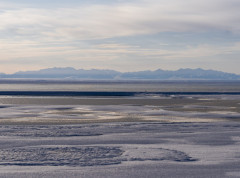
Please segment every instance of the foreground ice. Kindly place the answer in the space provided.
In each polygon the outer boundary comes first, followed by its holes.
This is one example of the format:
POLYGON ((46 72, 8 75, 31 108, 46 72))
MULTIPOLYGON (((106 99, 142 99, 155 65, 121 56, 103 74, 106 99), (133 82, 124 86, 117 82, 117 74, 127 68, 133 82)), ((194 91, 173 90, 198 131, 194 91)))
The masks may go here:
POLYGON ((173 178, 202 177, 220 178, 225 177, 240 177, 240 105, 239 98, 225 97, 199 97, 195 96, 189 97, 176 97, 152 99, 136 98, 123 98, 119 99, 113 98, 98 99, 80 98, 22 98, 4 97, 0 98, 0 145, 0 177, 7 178, 62 178, 107 178, 118 178, 129 177, 144 178, 169 177, 173 178))
POLYGON ((99 123, 67 125, 2 125, 0 128, 0 177, 72 177, 234 177, 239 176, 240 171, 240 122, 234 122, 191 123, 153 123, 134 122, 130 123, 99 123))

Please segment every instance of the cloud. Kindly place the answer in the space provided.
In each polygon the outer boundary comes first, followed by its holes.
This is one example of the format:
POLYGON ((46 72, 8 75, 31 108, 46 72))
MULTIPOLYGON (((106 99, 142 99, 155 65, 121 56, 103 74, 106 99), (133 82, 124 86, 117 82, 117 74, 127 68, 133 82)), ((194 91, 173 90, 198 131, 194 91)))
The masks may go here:
POLYGON ((149 34, 170 31, 176 32, 197 31, 220 30, 231 31, 237 33, 240 29, 239 18, 240 14, 239 10, 240 4, 235 0, 214 0, 210 1, 202 0, 203 1, 192 0, 178 1, 174 0, 164 1, 148 0, 150 1, 141 1, 129 3, 105 4, 85 4, 70 8, 51 8, 47 9, 39 8, 29 8, 7 9, 0 13, 0 30, 8 32, 9 37, 22 38, 20 37, 38 38, 46 40, 71 40, 76 39, 83 40, 108 38, 120 36, 127 36, 143 34, 149 34))
MULTIPOLYGON (((68 45, 60 46, 40 45, 36 43, 32 43, 31 41, 25 41, 21 43, 12 43, 1 41, 0 46, 1 59, 2 64, 10 62, 19 63, 15 60, 27 58, 31 58, 33 62, 40 63, 43 61, 38 58, 46 59, 53 58, 53 59, 60 58, 64 58, 66 62, 69 61, 76 61, 80 62, 87 61, 96 61, 108 62, 114 60, 123 60, 123 58, 134 61, 138 61, 142 59, 146 59, 150 60, 155 59, 162 60, 166 60, 186 59, 190 58, 193 60, 194 58, 205 57, 209 60, 209 58, 219 55, 224 55, 228 54, 239 53, 240 46, 239 42, 226 46, 217 45, 201 44, 197 46, 188 46, 184 48, 174 49, 164 49, 160 46, 153 48, 146 48, 141 46, 131 45, 119 43, 103 43, 96 45, 91 45, 79 47, 79 46, 68 45)), ((22 63, 24 61, 21 60, 18 62, 22 63)))
MULTIPOLYGON (((192 38, 200 38, 196 34, 210 34, 216 32, 227 32, 236 34, 239 38, 240 26, 239 20, 240 12, 240 0, 187 0, 183 1, 175 0, 148 0, 120 1, 98 1, 81 3, 77 3, 65 5, 58 5, 62 2, 53 1, 49 7, 45 0, 43 8, 40 1, 36 4, 18 3, 14 3, 10 0, 12 3, 1 2, 0 7, 0 48, 2 71, 13 71, 18 69, 41 68, 52 66, 75 66, 91 68, 114 68, 118 70, 133 70, 144 69, 144 67, 153 68, 160 68, 162 65, 167 68, 169 64, 175 68, 179 67, 178 63, 186 64, 197 62, 207 66, 208 60, 215 61, 217 56, 235 55, 239 57, 239 41, 230 41, 230 44, 224 43, 229 40, 224 35, 218 38, 223 38, 222 44, 208 43, 211 39, 200 44, 190 43, 192 38), (155 41, 151 40, 143 41, 143 36, 154 36, 163 32, 177 32, 182 38, 173 37, 168 41, 161 36, 156 37, 155 41), (137 44, 130 44, 129 37, 135 37, 137 44), (192 34, 191 39, 187 39, 186 34, 192 34), (154 43, 151 45, 144 45, 145 42, 154 43), (48 65, 46 61, 52 61, 48 65), (12 63, 14 67, 10 68, 12 63), (175 47, 171 46, 175 43, 175 47)), ((228 62, 226 58, 225 62, 221 61, 222 66, 228 62)), ((234 62, 227 65, 237 66, 234 62)), ((14 2, 21 2, 21 0, 14 2)))

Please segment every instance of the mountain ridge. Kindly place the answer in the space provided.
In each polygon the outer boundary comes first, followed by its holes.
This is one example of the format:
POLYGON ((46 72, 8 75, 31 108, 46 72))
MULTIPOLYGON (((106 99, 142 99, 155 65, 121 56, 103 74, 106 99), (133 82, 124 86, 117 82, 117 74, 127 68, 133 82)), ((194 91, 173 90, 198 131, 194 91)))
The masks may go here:
POLYGON ((113 79, 111 80, 118 79, 134 79, 139 80, 143 79, 150 80, 187 80, 185 79, 194 80, 240 80, 240 75, 213 70, 207 70, 199 68, 194 69, 186 68, 184 69, 182 68, 174 71, 170 70, 164 70, 160 69, 154 70, 148 70, 133 72, 121 72, 113 70, 105 69, 92 69, 88 70, 82 69, 76 69, 72 67, 66 67, 62 68, 58 67, 48 68, 35 71, 20 71, 13 74, 8 74, 0 73, 0 78, 18 78, 33 79, 38 78, 51 79, 113 79))

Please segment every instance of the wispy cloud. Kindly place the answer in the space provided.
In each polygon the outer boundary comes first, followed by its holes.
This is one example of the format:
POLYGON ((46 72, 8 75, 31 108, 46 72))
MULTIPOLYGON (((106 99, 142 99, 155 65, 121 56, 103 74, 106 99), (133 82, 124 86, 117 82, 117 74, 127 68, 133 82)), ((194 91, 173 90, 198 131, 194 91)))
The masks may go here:
POLYGON ((240 14, 239 10, 236 6, 240 7, 236 0, 201 1, 193 0, 179 1, 171 0, 167 2, 165 1, 151 1, 143 1, 130 3, 103 5, 90 4, 69 8, 52 8, 48 9, 36 8, 23 8, 6 10, 0 13, 0 19, 1 22, 0 27, 1 31, 8 32, 10 37, 25 37, 27 36, 31 38, 37 37, 45 39, 59 39, 64 40, 75 39, 84 40, 88 39, 105 38, 120 36, 157 33, 167 31, 197 31, 220 30, 226 30, 238 33, 240 29, 239 18, 240 14))

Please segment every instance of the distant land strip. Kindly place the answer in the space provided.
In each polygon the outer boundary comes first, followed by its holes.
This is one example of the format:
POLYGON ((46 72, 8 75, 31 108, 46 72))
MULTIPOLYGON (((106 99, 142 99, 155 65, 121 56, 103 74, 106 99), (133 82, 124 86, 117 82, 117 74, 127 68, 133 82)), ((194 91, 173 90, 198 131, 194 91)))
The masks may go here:
POLYGON ((159 69, 153 71, 149 70, 133 72, 122 72, 106 69, 108 70, 94 69, 89 70, 70 68, 72 67, 59 68, 55 67, 55 68, 42 69, 38 71, 21 71, 11 74, 0 73, 0 79, 58 79, 75 80, 73 79, 101 80, 105 79, 106 80, 187 80, 240 80, 240 75, 232 73, 228 73, 219 71, 211 70, 205 70, 200 68, 194 69, 181 69, 174 71, 165 70, 159 69))
POLYGON ((108 97, 115 96, 127 96, 125 97, 132 96, 151 95, 162 95, 166 96, 171 95, 240 95, 240 92, 120 92, 96 91, 0 91, 0 95, 3 96, 94 96, 104 96, 108 97))

